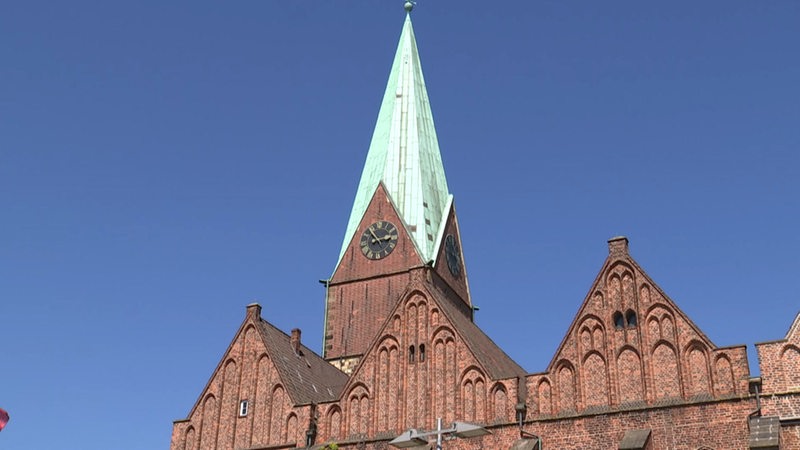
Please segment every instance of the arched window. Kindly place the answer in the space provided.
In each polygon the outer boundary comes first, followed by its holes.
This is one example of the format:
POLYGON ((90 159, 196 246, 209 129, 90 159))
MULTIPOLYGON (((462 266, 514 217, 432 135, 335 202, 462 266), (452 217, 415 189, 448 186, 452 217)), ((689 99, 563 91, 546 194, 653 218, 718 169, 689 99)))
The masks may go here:
POLYGON ((419 347, 419 361, 424 363, 426 355, 425 354, 425 344, 420 344, 419 347))
POLYGON ((629 309, 626 313, 626 318, 627 326, 630 327, 636 327, 637 325, 637 318, 636 313, 632 310, 629 309))
POLYGON ((409 347, 409 354, 408 359, 409 357, 409 363, 413 364, 415 361, 415 348, 413 345, 409 347))
POLYGON ((614 313, 613 318, 614 325, 615 329, 623 329, 624 327, 624 320, 623 316, 621 312, 618 311, 614 313))

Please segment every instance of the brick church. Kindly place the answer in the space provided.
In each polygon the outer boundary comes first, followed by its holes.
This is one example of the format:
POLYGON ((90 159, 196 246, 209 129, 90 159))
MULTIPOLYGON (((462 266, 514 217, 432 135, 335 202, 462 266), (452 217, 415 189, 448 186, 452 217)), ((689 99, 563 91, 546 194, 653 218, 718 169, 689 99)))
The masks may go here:
MULTIPOLYGON (((608 240, 609 254, 557 349, 544 372, 530 373, 510 358, 473 321, 473 309, 454 200, 447 184, 411 21, 407 14, 337 263, 325 287, 324 347, 319 354, 302 343, 300 329, 284 332, 262 318, 259 304, 248 305, 240 328, 185 419, 174 421, 170 450, 241 449, 390 449, 390 442, 409 429, 429 430, 458 421, 478 425, 491 434, 445 441, 443 449, 530 450, 555 449, 800 449, 800 316, 796 317, 785 336, 764 336, 774 341, 756 344, 761 377, 750 376, 745 346, 717 347, 631 257, 626 237, 608 240)), ((427 436, 415 448, 434 448, 436 436, 427 436)))

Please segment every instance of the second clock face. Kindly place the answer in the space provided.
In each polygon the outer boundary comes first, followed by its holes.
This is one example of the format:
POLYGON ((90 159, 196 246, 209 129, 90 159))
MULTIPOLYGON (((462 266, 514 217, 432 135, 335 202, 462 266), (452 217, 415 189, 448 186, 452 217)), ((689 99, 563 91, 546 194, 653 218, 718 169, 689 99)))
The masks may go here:
POLYGON ((362 253, 368 258, 374 260, 380 259, 386 257, 393 251, 397 244, 398 236, 398 230, 391 222, 385 221, 379 221, 370 225, 363 233, 360 240, 360 245, 362 253))
POLYGON ((448 268, 454 277, 458 277, 461 271, 462 265, 460 250, 457 242, 455 238, 452 234, 448 234, 445 239, 445 250, 448 268))

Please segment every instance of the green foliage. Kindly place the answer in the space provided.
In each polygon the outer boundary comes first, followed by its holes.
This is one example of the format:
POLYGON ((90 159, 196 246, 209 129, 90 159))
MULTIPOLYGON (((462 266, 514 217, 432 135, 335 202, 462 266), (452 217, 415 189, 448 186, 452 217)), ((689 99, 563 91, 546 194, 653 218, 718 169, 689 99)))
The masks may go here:
POLYGON ((338 444, 331 442, 325 446, 323 450, 338 450, 339 447, 338 444))

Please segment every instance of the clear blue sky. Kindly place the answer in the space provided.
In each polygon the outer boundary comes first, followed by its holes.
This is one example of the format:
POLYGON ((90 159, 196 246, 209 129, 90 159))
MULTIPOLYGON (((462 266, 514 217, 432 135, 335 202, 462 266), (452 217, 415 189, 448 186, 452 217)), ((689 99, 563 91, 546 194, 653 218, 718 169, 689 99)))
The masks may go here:
MULTIPOLYGON (((318 282, 333 270, 403 20, 402 0, 200 2, 6 2, 0 9, 0 336, 0 405, 11 413, 11 422, 0 435, 2 449, 168 449, 172 421, 186 416, 254 299, 262 304, 264 317, 285 330, 300 326, 305 344, 320 350, 324 292, 318 282)), ((800 86, 800 1, 607 2, 419 0, 414 23, 451 192, 455 195, 478 324, 529 372, 544 370, 607 255, 606 239, 622 233, 630 238, 633 257, 718 346, 747 343, 754 375, 758 373, 753 342, 782 338, 800 307, 797 284, 800 267, 800 86)))

